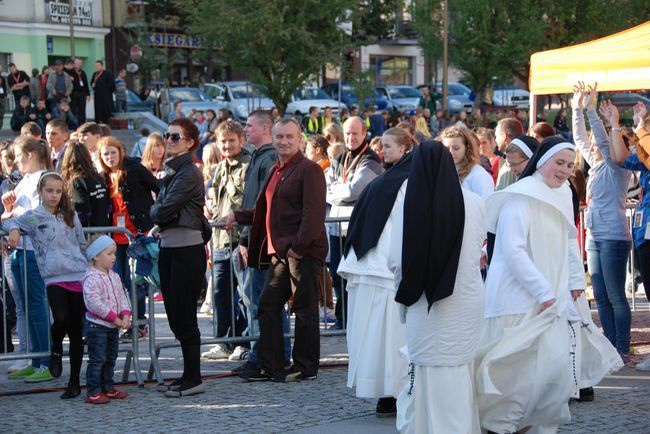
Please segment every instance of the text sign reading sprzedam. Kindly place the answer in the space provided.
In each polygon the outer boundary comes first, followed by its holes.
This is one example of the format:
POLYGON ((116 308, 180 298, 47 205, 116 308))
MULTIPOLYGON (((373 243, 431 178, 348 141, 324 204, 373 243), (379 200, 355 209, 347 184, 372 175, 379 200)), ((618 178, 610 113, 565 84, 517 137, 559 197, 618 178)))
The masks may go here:
POLYGON ((162 46, 178 48, 183 48, 196 49, 200 48, 201 43, 200 38, 181 34, 163 33, 149 33, 147 39, 148 45, 153 46, 162 46))
MULTIPOLYGON (((79 1, 73 1, 73 24, 83 26, 92 26, 92 8, 90 3, 79 1)), ((69 19, 70 15, 69 4, 54 2, 49 2, 47 8, 51 23, 69 24, 69 19)))

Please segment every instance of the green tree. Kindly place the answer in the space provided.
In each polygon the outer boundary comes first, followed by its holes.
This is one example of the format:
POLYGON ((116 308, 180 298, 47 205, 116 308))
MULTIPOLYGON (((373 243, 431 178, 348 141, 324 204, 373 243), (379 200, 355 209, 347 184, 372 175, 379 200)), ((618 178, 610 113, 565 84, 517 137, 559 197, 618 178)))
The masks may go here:
POLYGON ((429 74, 434 82, 438 81, 437 76, 437 62, 442 56, 443 47, 442 44, 442 11, 441 2, 436 0, 414 0, 411 4, 409 9, 412 19, 412 25, 414 29, 418 34, 419 43, 425 59, 425 63, 430 69, 429 74))
POLYGON ((252 80, 262 85, 268 91, 268 95, 280 109, 284 110, 293 92, 321 70, 322 64, 337 63, 340 47, 347 39, 336 26, 336 18, 341 16, 355 4, 354 0, 329 0, 326 4, 318 0, 303 0, 298 2, 291 0, 173 0, 178 6, 183 5, 189 25, 188 32, 202 37, 207 45, 216 47, 221 57, 232 67, 246 71, 252 80))
POLYGON ((395 30, 396 18, 404 5, 404 0, 360 0, 355 2, 354 11, 352 16, 353 28, 353 39, 357 45, 370 44, 382 39, 389 39, 395 30))
POLYGON ((350 77, 349 83, 351 84, 354 89, 355 96, 357 97, 359 107, 362 112, 365 107, 365 103, 366 99, 373 97, 375 93, 373 82, 373 71, 369 70, 361 70, 359 71, 354 71, 350 77))

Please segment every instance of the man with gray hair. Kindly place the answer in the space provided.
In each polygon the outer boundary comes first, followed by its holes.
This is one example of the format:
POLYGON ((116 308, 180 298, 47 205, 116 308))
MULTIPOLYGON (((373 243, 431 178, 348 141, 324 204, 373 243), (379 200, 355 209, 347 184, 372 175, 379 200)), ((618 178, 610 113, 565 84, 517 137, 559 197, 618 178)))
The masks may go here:
POLYGON ((265 283, 259 302, 260 335, 258 346, 259 369, 247 369, 239 375, 247 381, 271 380, 281 382, 308 380, 316 378, 319 366, 320 349, 318 315, 319 291, 319 279, 328 248, 324 223, 326 185, 322 170, 319 165, 306 158, 300 150, 303 140, 300 125, 293 119, 281 119, 272 127, 273 145, 277 152, 278 158, 258 197, 254 209, 242 209, 223 220, 227 228, 235 222, 251 225, 248 253, 249 266, 256 267, 264 263, 270 264, 265 283), (293 366, 284 369, 282 309, 292 296, 294 301, 292 307, 296 317, 293 353, 293 366))
MULTIPOLYGON (((383 171, 379 158, 375 152, 370 148, 367 138, 367 130, 365 124, 361 118, 354 116, 345 121, 343 128, 346 151, 336 159, 332 159, 330 169, 326 172, 327 190, 326 200, 331 206, 330 217, 350 217, 354 206, 366 186, 383 171)), ((347 314, 344 308, 346 295, 343 289, 342 281, 336 272, 341 258, 341 249, 344 245, 348 226, 346 222, 339 225, 331 225, 329 230, 330 240, 330 268, 333 286, 337 299, 335 310, 336 318, 335 328, 341 329, 345 327, 345 318, 347 314)))

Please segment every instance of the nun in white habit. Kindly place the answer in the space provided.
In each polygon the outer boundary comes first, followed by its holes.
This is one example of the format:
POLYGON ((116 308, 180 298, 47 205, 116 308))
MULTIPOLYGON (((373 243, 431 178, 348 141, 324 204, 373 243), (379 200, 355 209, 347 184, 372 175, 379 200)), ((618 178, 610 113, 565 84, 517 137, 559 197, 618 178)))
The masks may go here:
POLYGON ((530 427, 529 433, 554 433, 561 424, 571 421, 568 404, 570 396, 577 396, 583 377, 581 355, 586 353, 599 354, 598 362, 588 365, 590 380, 600 381, 604 375, 621 366, 621 360, 598 338, 600 334, 578 310, 574 301, 581 297, 586 284, 577 242, 571 191, 566 180, 572 174, 575 151, 573 145, 557 137, 549 137, 543 141, 517 182, 488 198, 486 205, 488 230, 496 233, 495 249, 486 281, 485 321, 481 337, 481 347, 477 356, 476 382, 481 426, 489 432, 512 433, 530 427))
MULTIPOLYGON (((410 363, 409 372, 409 381, 398 397, 397 427, 400 433, 461 434, 478 434, 480 431, 474 384, 474 362, 482 320, 484 289, 480 271, 481 250, 486 233, 484 203, 479 196, 464 188, 460 191, 456 187, 444 198, 445 206, 440 208, 428 221, 428 226, 447 225, 450 219, 455 220, 454 226, 448 227, 455 236, 446 240, 430 239, 435 242, 432 246, 441 256, 436 261, 452 265, 447 270, 450 278, 427 282, 422 287, 416 302, 402 308, 406 326, 407 352, 410 363), (456 248, 460 240, 460 253, 456 248), (453 289, 448 296, 449 285, 453 289)), ((439 166, 438 183, 445 172, 447 155, 444 151, 425 160, 432 167, 439 166)), ((415 198, 414 203, 432 203, 442 192, 434 190, 426 191, 420 190, 415 198)), ((408 303, 418 294, 401 287, 402 291, 398 292, 398 299, 408 303)), ((419 226, 405 224, 405 238, 419 235, 419 226)), ((411 173, 417 168, 415 155, 411 173)), ((436 180, 432 179, 427 185, 437 185, 436 180)), ((452 173, 454 163, 450 163, 448 170, 452 173)), ((409 247, 405 242, 404 251, 409 247)), ((424 149, 425 155, 430 150, 424 149)))
POLYGON ((396 396, 406 380, 407 362, 398 350, 405 345, 404 326, 400 323, 398 305, 394 300, 396 288, 396 278, 393 270, 398 269, 401 258, 401 235, 403 224, 403 208, 411 157, 412 137, 405 131, 398 128, 391 128, 382 135, 382 153, 388 170, 368 185, 357 202, 352 213, 343 257, 337 271, 343 278, 347 279, 348 303, 347 343, 349 356, 348 387, 355 388, 357 397, 366 398, 378 398, 377 417, 395 416, 396 411, 396 396))

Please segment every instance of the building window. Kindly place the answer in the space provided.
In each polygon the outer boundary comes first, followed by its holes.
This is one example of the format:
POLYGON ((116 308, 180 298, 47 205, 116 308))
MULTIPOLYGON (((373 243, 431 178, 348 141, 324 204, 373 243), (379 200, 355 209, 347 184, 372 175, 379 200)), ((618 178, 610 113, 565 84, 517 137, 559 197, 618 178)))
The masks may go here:
POLYGON ((413 57, 370 55, 370 69, 374 72, 373 76, 375 84, 392 85, 413 85, 413 72, 412 67, 413 61, 413 57))

